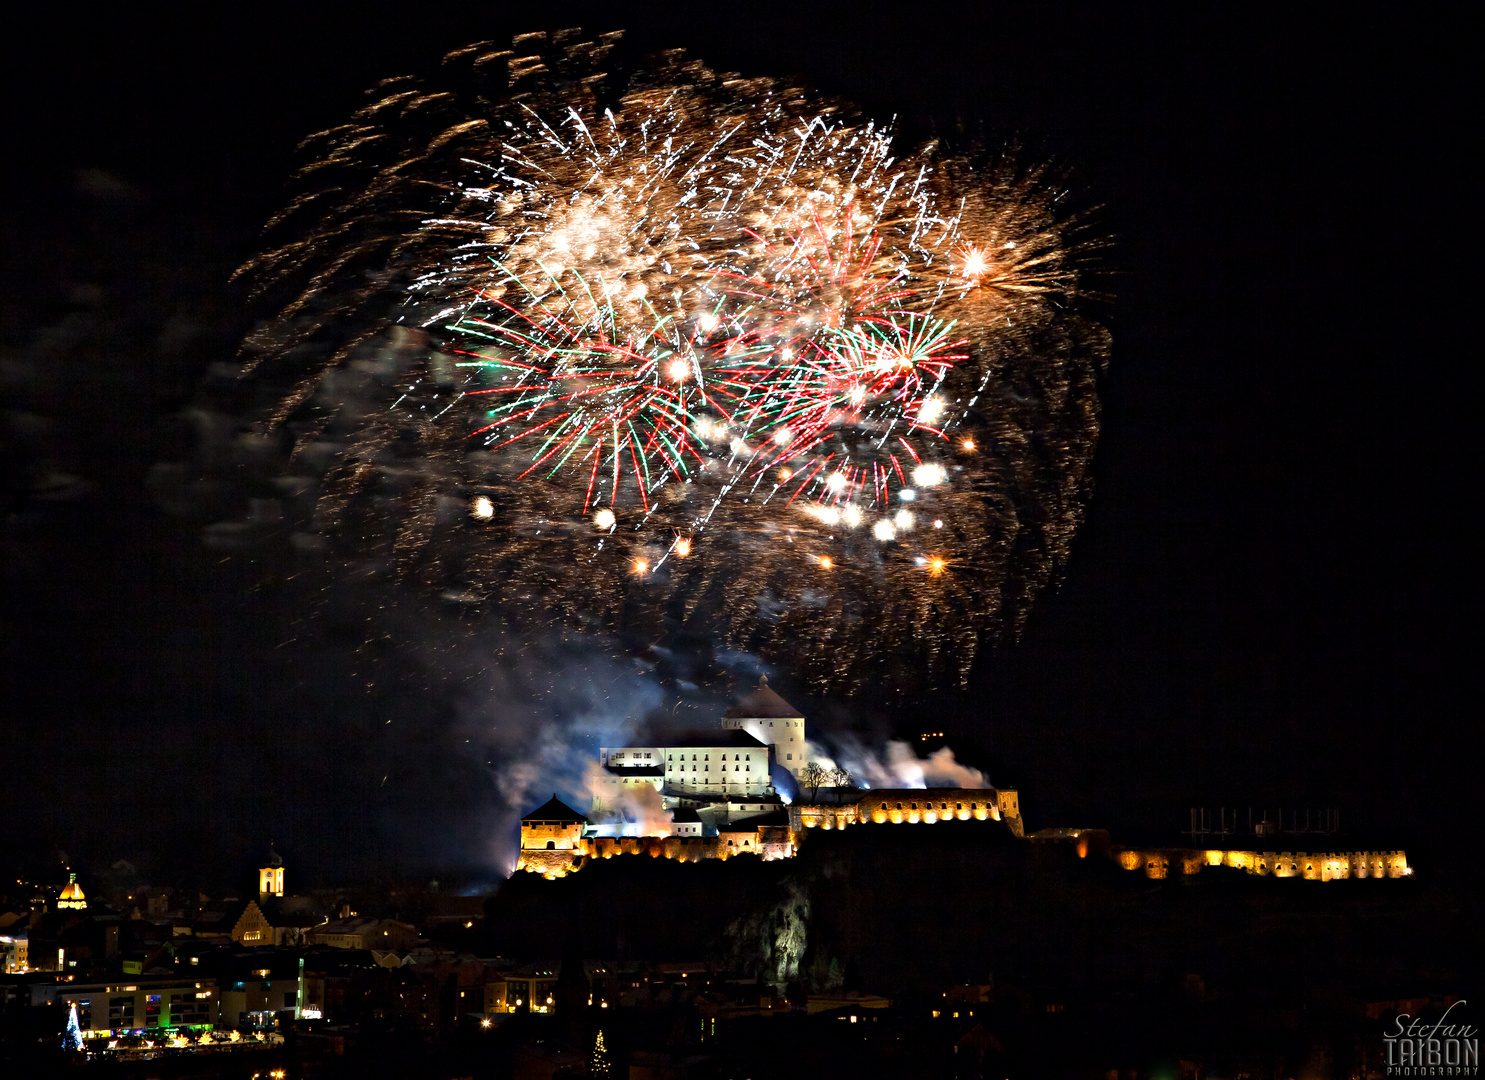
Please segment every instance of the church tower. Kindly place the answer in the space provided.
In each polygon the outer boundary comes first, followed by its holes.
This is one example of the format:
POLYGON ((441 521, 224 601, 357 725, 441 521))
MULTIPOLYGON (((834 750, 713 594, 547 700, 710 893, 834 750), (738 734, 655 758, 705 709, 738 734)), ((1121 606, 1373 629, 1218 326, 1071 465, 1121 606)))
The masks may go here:
POLYGON ((272 898, 281 898, 284 894, 284 871, 282 858, 273 848, 270 841, 270 850, 266 865, 259 870, 259 899, 260 903, 272 898))

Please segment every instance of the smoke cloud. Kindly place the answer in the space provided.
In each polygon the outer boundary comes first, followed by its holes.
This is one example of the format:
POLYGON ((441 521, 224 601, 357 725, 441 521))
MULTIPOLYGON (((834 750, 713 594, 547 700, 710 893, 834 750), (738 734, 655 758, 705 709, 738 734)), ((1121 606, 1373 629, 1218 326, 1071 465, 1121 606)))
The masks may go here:
POLYGON ((622 788, 613 785, 605 767, 596 761, 589 761, 587 770, 588 796, 603 798, 605 807, 600 820, 595 822, 598 834, 605 836, 668 836, 673 831, 674 813, 664 806, 661 793, 648 783, 622 788))
POLYGON ((809 757, 826 769, 843 768, 857 786, 868 788, 923 788, 930 787, 991 788, 990 780, 981 770, 958 762, 952 749, 945 746, 921 758, 907 742, 892 739, 882 748, 866 747, 850 734, 830 737, 831 749, 811 741, 808 745, 809 757))

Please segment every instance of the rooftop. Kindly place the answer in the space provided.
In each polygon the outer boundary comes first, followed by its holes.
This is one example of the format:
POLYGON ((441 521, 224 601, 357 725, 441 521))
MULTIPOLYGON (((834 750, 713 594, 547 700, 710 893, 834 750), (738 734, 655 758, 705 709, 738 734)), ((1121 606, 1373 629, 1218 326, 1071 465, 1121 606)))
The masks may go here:
POLYGON ((707 731, 689 731, 667 740, 667 746, 674 748, 723 748, 766 749, 768 745, 747 732, 736 729, 707 731))
POLYGON ((523 824, 533 823, 586 824, 588 819, 562 802, 554 794, 547 803, 521 818, 523 824))
POLYGON ((758 686, 741 699, 737 705, 727 709, 724 715, 729 718, 798 719, 803 719, 803 714, 768 686, 767 676, 761 676, 758 686))

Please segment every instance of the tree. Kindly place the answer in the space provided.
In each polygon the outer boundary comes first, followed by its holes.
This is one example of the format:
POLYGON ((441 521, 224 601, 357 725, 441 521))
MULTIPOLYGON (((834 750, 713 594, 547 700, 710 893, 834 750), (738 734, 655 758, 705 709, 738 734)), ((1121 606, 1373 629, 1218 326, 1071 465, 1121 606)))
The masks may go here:
POLYGON ((837 765, 829 771, 829 785, 836 788, 842 788, 850 786, 852 778, 846 770, 837 765))
POLYGON ((590 1061, 589 1076, 596 1078, 609 1078, 612 1074, 612 1064, 605 1043, 603 1031, 599 1029, 590 1061))
POLYGON ((828 772, 817 762, 811 761, 800 770, 799 779, 802 785, 810 789, 812 802, 816 799, 819 787, 826 783, 828 772))
POLYGON ((70 1005, 69 1014, 63 1038, 63 1049, 69 1051, 78 1051, 83 1049, 83 1044, 76 1003, 70 1005))

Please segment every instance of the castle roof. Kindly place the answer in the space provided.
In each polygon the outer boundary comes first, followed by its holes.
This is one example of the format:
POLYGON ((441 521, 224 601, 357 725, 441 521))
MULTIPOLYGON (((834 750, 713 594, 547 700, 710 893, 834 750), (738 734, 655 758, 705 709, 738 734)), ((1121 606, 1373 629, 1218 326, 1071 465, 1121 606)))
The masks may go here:
POLYGON ((775 826, 789 826, 789 813, 784 810, 777 810, 719 824, 718 828, 719 832, 753 832, 760 827, 775 826))
POLYGON ((559 800, 555 794, 549 801, 522 818, 522 823, 587 824, 588 819, 559 800))
POLYGON ((659 777, 664 775, 664 766, 656 764, 652 765, 629 766, 609 764, 604 767, 606 771, 617 776, 638 777, 659 777))
POLYGON ((271 840, 269 853, 266 865, 267 868, 279 868, 283 866, 283 861, 281 856, 274 849, 272 841, 271 840))
POLYGON ((64 886, 59 895, 59 900, 68 900, 81 901, 85 899, 84 893, 81 887, 76 883, 76 873, 70 874, 68 884, 64 886))
POLYGON ((719 748, 766 749, 768 745, 749 733, 739 729, 728 729, 708 731, 690 731, 666 740, 667 748, 719 748))
POLYGON ((690 807, 678 807, 673 812, 673 822, 678 824, 683 823, 697 823, 701 820, 696 810, 690 807))
POLYGON ((726 710, 725 716, 729 718, 796 719, 803 719, 803 714, 769 687, 766 676, 761 676, 759 685, 750 692, 736 705, 726 710))

